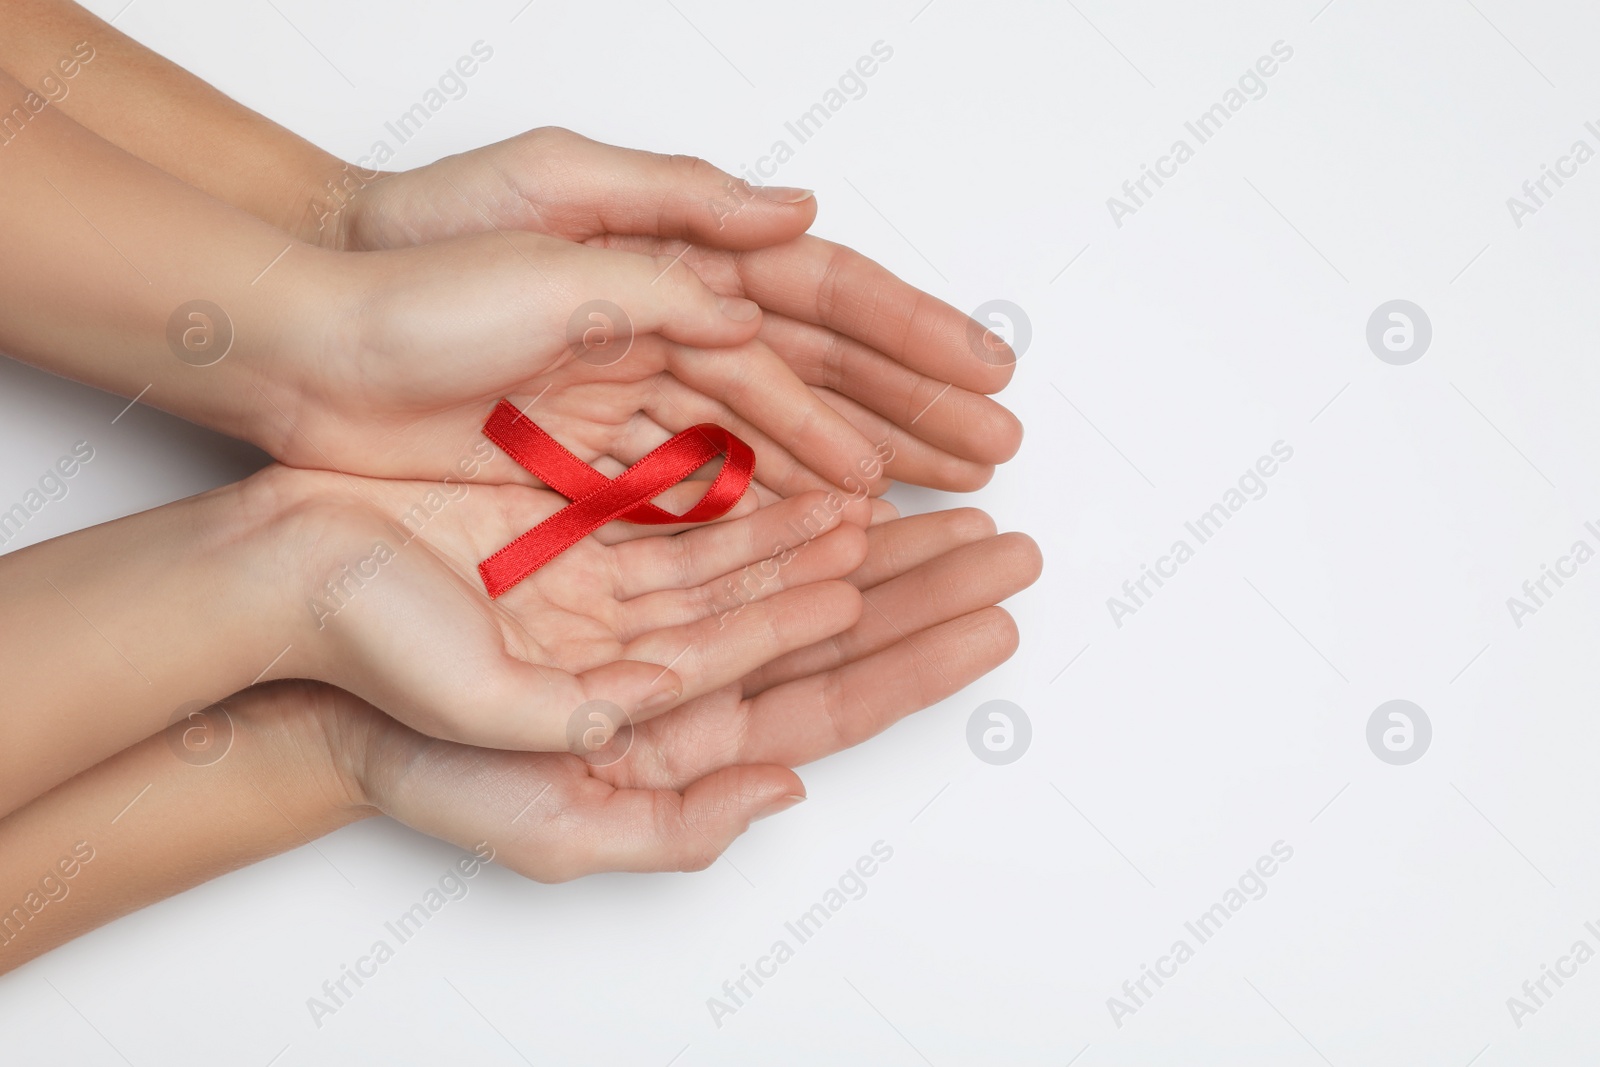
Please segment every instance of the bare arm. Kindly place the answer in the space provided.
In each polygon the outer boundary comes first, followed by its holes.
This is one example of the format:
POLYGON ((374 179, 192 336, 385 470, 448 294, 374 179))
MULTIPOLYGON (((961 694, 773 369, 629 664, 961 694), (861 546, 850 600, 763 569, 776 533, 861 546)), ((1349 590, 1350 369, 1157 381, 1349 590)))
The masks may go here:
POLYGON ((258 114, 125 35, 70 0, 9 0, 0 19, 0 67, 44 96, 69 117, 116 146, 216 198, 235 205, 282 230, 300 233, 317 231, 312 209, 314 190, 343 171, 343 161, 258 114))
POLYGON ((226 712, 146 740, 60 786, 0 822, 0 972, 120 915, 379 811, 530 878, 555 882, 601 871, 697 870, 707 866, 755 819, 802 801, 805 788, 791 768, 859 743, 907 715, 949 696, 1004 661, 1016 648, 1015 624, 995 602, 1030 584, 1040 572, 1037 548, 1021 535, 995 536, 986 515, 960 510, 882 524, 869 532, 873 550, 850 578, 878 608, 849 631, 773 661, 742 680, 632 728, 586 755, 489 750, 425 737, 339 690, 304 682, 273 683, 224 701, 226 712))
MULTIPOLYGON (((0 813, 7 812, 54 785, 163 728, 184 706, 200 706, 249 685, 289 644, 290 616, 275 588, 293 582, 290 572, 261 548, 268 515, 247 502, 248 491, 231 487, 0 556, 0 673, 8 682, 0 708, 0 813)), ((75 452, 75 459, 93 455, 91 448, 75 452)))
MULTIPOLYGON (((781 471, 798 460, 825 478, 839 478, 842 455, 865 439, 893 441, 899 458, 894 478, 949 490, 973 490, 1018 449, 1022 431, 1013 416, 985 396, 1009 382, 1014 354, 961 313, 850 250, 802 235, 816 217, 817 203, 804 189, 755 188, 698 158, 613 148, 558 129, 540 129, 402 174, 387 174, 343 162, 239 104, 66 0, 16 0, 0 9, 0 65, 58 104, 51 106, 117 147, 305 242, 338 249, 398 248, 473 234, 532 232, 659 255, 651 276, 679 259, 721 294, 753 298, 768 309, 761 338, 821 400, 785 393, 781 403, 850 448, 788 443, 796 452, 767 465, 781 471)), ((769 411, 753 421, 771 433, 775 420, 769 411)), ((673 369, 698 389, 692 366, 673 369)))
POLYGON ((38 366, 153 405, 258 444, 285 431, 274 406, 292 408, 287 355, 310 348, 313 331, 329 319, 338 285, 329 279, 329 253, 298 244, 281 232, 127 154, 48 105, 34 114, 35 91, 0 73, 0 231, 6 235, 7 252, 0 260, 0 287, 8 296, 0 323, 0 350, 38 366), (226 310, 197 320, 179 311, 200 299, 226 310))
MULTIPOLYGON (((325 731, 336 724, 307 686, 290 684, 229 701, 227 748, 206 755, 181 759, 183 726, 143 741, 57 787, 0 822, 0 972, 4 972, 109 921, 235 869, 288 850, 376 812, 349 789, 352 780, 332 759, 334 747, 325 731)), ((223 729, 222 716, 214 716, 210 728, 223 729)))

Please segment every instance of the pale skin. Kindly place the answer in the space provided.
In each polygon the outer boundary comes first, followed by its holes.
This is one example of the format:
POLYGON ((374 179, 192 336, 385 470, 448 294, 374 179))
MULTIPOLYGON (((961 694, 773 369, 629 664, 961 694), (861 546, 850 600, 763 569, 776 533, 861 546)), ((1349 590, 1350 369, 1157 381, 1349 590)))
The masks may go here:
MULTIPOLYGON (((526 486, 381 480, 274 466, 236 485, 0 556, 0 669, 10 686, 0 756, 0 811, 7 809, 165 726, 185 704, 215 700, 265 678, 301 677, 339 684, 432 736, 515 749, 558 750, 567 747, 566 723, 582 704, 601 699, 639 720, 727 684, 774 657, 844 631, 862 611, 858 593, 841 579, 861 563, 867 536, 816 492, 757 509, 748 497, 735 517, 670 536, 617 523, 582 541, 498 600, 488 600, 476 569, 480 561, 567 502, 551 492, 526 486), (744 568, 790 554, 761 580, 742 582, 744 568), (71 670, 63 670, 62 649, 71 649, 71 670)), ((671 495, 686 498, 704 487, 686 483, 671 495)))
MULTIPOLYGON (((1010 379, 1005 352, 960 313, 849 250, 805 235, 817 205, 804 190, 752 190, 700 160, 615 149, 558 129, 541 130, 400 175, 356 170, 242 107, 68 2, 15 0, 0 20, 0 103, 21 100, 86 40, 96 55, 70 78, 71 93, 34 114, 0 148, 0 226, 13 253, 0 259, 7 301, 0 350, 256 443, 281 462, 244 483, 0 558, 0 667, 10 683, 0 770, 0 840, 19 878, 137 777, 158 782, 142 812, 151 832, 129 830, 84 867, 74 902, 29 924, 23 956, 0 946, 0 970, 121 913, 305 839, 284 834, 283 816, 312 836, 381 810, 466 848, 507 832, 499 860, 531 877, 560 880, 593 870, 703 867, 753 818, 804 796, 791 767, 857 742, 970 682, 1012 653, 1016 631, 997 603, 1038 576, 1038 549, 971 510, 900 520, 875 496, 896 479, 953 491, 978 488, 1021 443, 1017 420, 987 397, 1010 379), (730 517, 698 530, 608 526, 497 602, 484 598, 475 564, 564 503, 503 455, 479 463, 482 421, 502 395, 607 475, 696 422, 722 424, 756 448, 758 480, 730 517), (337 684, 270 683, 234 701, 242 728, 230 771, 184 765, 156 733, 178 711, 273 678, 337 684), (168 330, 176 307, 199 297, 222 306, 234 337, 226 358, 203 368, 176 356, 168 330), (622 307, 633 339, 624 357, 605 367, 574 356, 572 312, 594 299, 622 307), (566 754, 573 712, 598 700, 621 709, 632 750, 615 765, 566 754), (511 821, 502 801, 523 786, 546 788, 554 815, 511 821), (195 822, 193 802, 204 773, 206 802, 238 817, 235 836, 195 822), (418 501, 443 492, 446 506, 418 513, 418 501)), ((691 481, 657 501, 682 512, 705 488, 691 481)))
POLYGON ((199 767, 178 757, 181 726, 126 748, 0 820, 0 905, 22 905, 77 842, 87 842, 95 857, 46 888, 60 897, 8 928, 0 950, 1 973, 113 918, 366 817, 383 814, 481 855, 486 842, 496 862, 540 881, 560 881, 602 871, 698 870, 709 865, 754 819, 786 809, 806 796, 794 768, 870 738, 906 715, 947 697, 1004 661, 1016 649, 1016 627, 995 602, 1032 582, 1039 572, 1036 548, 1020 535, 995 536, 987 516, 968 509, 883 523, 869 530, 865 560, 847 579, 874 608, 839 636, 803 648, 663 716, 639 724, 588 759, 567 753, 521 753, 475 748, 418 734, 345 692, 308 682, 269 683, 226 701, 233 739, 222 758, 199 767))
MULTIPOLYGON (((495 398, 532 402, 583 458, 631 461, 671 434, 703 420, 722 423, 757 447, 759 482, 781 495, 860 479, 859 461, 887 440, 898 455, 893 478, 955 491, 977 488, 1021 443, 1017 420, 987 397, 1010 379, 1003 345, 979 358, 969 318, 851 251, 802 234, 815 217, 815 201, 793 190, 754 191, 700 160, 613 149, 561 130, 541 130, 400 175, 358 171, 247 110, 68 2, 25 0, 8 6, 0 66, 24 79, 37 78, 84 40, 105 53, 80 70, 60 104, 47 107, 5 151, 16 157, 34 151, 13 191, 40 234, 76 232, 73 253, 90 257, 76 269, 65 256, 40 276, 90 270, 142 308, 147 357, 109 367, 92 356, 64 357, 49 340, 78 309, 37 290, 39 316, 57 329, 0 338, 16 355, 130 396, 151 385, 144 401, 249 438, 286 463, 389 477, 438 478, 460 459, 495 398), (163 325, 174 307, 203 293, 234 319, 239 348, 202 376, 164 356, 163 325), (603 298, 624 308, 638 337, 626 359, 602 369, 567 358, 567 321, 582 303, 603 298), (163 247, 193 253, 182 234, 228 235, 224 260, 193 271, 163 260, 163 247), (154 283, 155 293, 85 223, 80 210, 154 283), (81 178, 122 172, 116 190, 139 189, 138 203, 81 178), (291 251, 268 273, 270 297, 250 281, 287 246, 291 251), (316 247, 389 252, 381 255, 324 254, 316 247), (326 187, 352 183, 355 191, 330 202, 326 187), (256 222, 222 213, 221 201, 254 215, 256 222), (135 156, 179 181, 129 166, 135 156), (38 177, 71 172, 55 192, 38 177), (316 322, 315 333, 288 328, 284 319, 316 322), (194 152, 196 132, 219 151, 194 152), (305 314, 283 315, 286 299, 305 314)), ((0 80, 0 99, 22 99, 27 87, 0 80)))
MULTIPOLYGON (((749 495, 726 520, 672 534, 616 522, 579 543, 496 601, 484 596, 476 564, 566 502, 555 493, 526 486, 383 480, 273 466, 239 484, 0 556, 0 667, 11 695, 0 728, 0 811, 5 811, 163 727, 182 711, 267 679, 297 677, 337 684, 429 736, 509 749, 552 751, 570 748, 573 717, 595 700, 617 710, 613 727, 649 719, 860 624, 866 605, 846 576, 862 565, 875 530, 914 530, 941 544, 937 522, 893 519, 865 530, 844 520, 846 500, 812 492, 757 508, 749 495)), ((1017 536, 992 542, 970 578, 953 571, 944 578, 954 590, 983 588, 990 567, 1038 557, 1032 541, 1017 536)), ((881 542, 902 568, 917 562, 924 541, 902 535, 881 542)), ((879 605, 865 624, 888 632, 906 624, 879 605)), ((661 502, 683 508, 704 486, 685 482, 661 502)))
MULTIPOLYGON (((540 374, 586 379, 595 368, 570 358, 566 337, 569 312, 589 298, 626 306, 639 334, 634 352, 607 372, 649 374, 672 344, 731 346, 752 344, 760 310, 751 301, 718 297, 684 270, 663 274, 655 259, 529 234, 470 236, 397 252, 357 255, 294 245, 284 234, 141 163, 47 107, 8 145, 0 179, 0 222, 19 250, 0 264, 0 281, 17 299, 0 325, 0 348, 27 361, 146 401, 260 445, 291 465, 387 477, 439 478, 454 473, 500 394, 529 407, 540 394, 519 389, 540 374), (225 309, 235 333, 232 349, 214 366, 195 366, 175 356, 167 331, 172 312, 198 294, 225 309)), ((778 492, 829 485, 786 453, 763 458, 778 492)), ((583 403, 558 386, 539 402, 540 418, 582 413, 583 403)), ((846 436, 830 444, 848 465, 872 449, 846 426, 846 436)), ((21 96, 21 87, 0 76, 0 96, 21 96)), ((770 405, 777 389, 752 392, 753 404, 770 405)), ((505 476, 530 483, 519 467, 504 465, 505 476)), ((766 365, 781 379, 789 372, 772 356, 766 365)))

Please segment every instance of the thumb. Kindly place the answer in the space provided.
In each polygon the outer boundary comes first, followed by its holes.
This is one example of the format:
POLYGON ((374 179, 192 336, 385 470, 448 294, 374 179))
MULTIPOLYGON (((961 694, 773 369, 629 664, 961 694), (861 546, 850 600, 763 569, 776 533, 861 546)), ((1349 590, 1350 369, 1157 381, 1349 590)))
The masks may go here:
POLYGON ((655 663, 629 660, 618 660, 593 669, 576 677, 584 702, 608 713, 602 716, 588 715, 586 728, 596 731, 583 742, 583 750, 575 749, 569 742, 568 751, 592 751, 592 742, 604 743, 621 730, 669 711, 683 701, 684 682, 673 670, 655 663), (607 726, 600 719, 615 719, 620 715, 622 719, 607 726))
POLYGON ((567 339, 578 358, 604 366, 626 359, 637 335, 659 334, 677 343, 706 348, 732 348, 752 340, 760 329, 761 309, 754 301, 735 296, 723 296, 710 289, 680 254, 647 255, 560 241, 560 282, 576 305, 567 318, 567 339))
POLYGON ((708 868, 754 820, 785 810, 805 799, 805 789, 797 775, 786 767, 771 765, 725 767, 689 785, 683 792, 620 789, 601 804, 572 815, 588 843, 582 871, 690 871, 708 868))
MULTIPOLYGON (((631 725, 667 711, 682 701, 683 683, 676 673, 657 664, 620 660, 577 675, 502 654, 489 669, 478 669, 473 684, 428 693, 424 698, 411 693, 411 703, 424 703, 421 714, 400 717, 425 734, 477 747, 540 752, 569 752, 610 763, 607 746, 621 733, 631 742, 631 725), (441 714, 428 714, 440 707, 448 709, 441 714)), ((383 694, 375 694, 378 706, 394 708, 396 703, 384 703, 383 694)))
POLYGON ((817 216, 816 200, 810 190, 782 186, 754 185, 694 156, 660 154, 606 145, 567 131, 540 131, 547 145, 542 150, 560 158, 564 174, 571 179, 558 187, 557 195, 567 209, 580 217, 570 220, 592 236, 602 233, 679 238, 714 248, 746 250, 787 242, 805 232, 817 216))

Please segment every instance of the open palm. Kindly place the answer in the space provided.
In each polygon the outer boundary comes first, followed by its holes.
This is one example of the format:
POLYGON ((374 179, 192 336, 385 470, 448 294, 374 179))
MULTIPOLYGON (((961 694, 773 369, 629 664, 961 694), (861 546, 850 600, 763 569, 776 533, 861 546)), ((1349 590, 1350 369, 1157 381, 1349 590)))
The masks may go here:
MULTIPOLYGON (((720 688, 774 658, 841 632, 858 621, 861 594, 842 578, 862 563, 867 537, 813 492, 758 509, 748 494, 731 518, 674 534, 674 527, 609 526, 582 540, 495 601, 486 597, 477 565, 568 502, 550 491, 514 485, 458 485, 447 498, 436 485, 275 468, 263 475, 297 498, 287 542, 310 598, 301 619, 300 660, 282 668, 346 688, 427 735, 484 745, 550 751, 570 747, 569 727, 592 705, 614 708, 612 730, 720 688)), ((684 511, 706 486, 691 481, 659 501, 670 510, 684 511)))
POLYGON ((804 787, 791 768, 861 742, 909 714, 951 695, 1008 658, 1017 645, 1015 625, 995 603, 1032 583, 1040 569, 1037 547, 1023 535, 994 536, 992 523, 980 512, 965 510, 899 520, 872 528, 866 562, 849 576, 871 606, 845 633, 808 645, 664 715, 630 727, 587 755, 495 751, 424 737, 348 702, 342 712, 354 720, 366 793, 373 804, 416 829, 471 848, 487 839, 498 861, 531 878, 554 882, 602 870, 699 869, 711 863, 753 819, 804 798, 804 787))

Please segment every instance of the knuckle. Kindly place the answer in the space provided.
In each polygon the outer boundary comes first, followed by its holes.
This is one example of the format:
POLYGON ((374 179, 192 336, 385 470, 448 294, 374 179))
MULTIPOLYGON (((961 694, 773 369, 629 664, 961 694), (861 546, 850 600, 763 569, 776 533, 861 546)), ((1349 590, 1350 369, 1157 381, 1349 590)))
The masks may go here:
POLYGON ((964 507, 953 512, 951 520, 957 535, 963 542, 983 540, 996 535, 997 529, 994 519, 980 508, 964 507))
POLYGON ((845 295, 843 288, 848 273, 849 259, 848 250, 840 247, 833 249, 822 269, 816 287, 814 301, 818 312, 823 321, 828 321, 840 307, 845 295))
POLYGON ((525 134, 525 138, 529 143, 543 147, 560 147, 574 144, 584 139, 573 131, 564 127, 553 125, 549 125, 532 129, 525 134))
POLYGON ((730 180, 729 176, 719 168, 703 158, 686 154, 674 154, 668 157, 668 165, 682 178, 695 183, 719 183, 730 180))
POLYGON ((721 855, 721 849, 711 842, 701 839, 690 843, 684 853, 679 856, 679 870, 688 873, 703 871, 712 866, 721 855))

